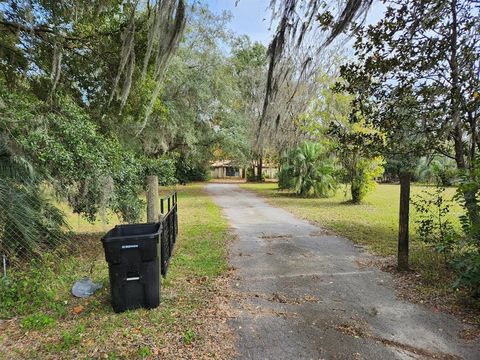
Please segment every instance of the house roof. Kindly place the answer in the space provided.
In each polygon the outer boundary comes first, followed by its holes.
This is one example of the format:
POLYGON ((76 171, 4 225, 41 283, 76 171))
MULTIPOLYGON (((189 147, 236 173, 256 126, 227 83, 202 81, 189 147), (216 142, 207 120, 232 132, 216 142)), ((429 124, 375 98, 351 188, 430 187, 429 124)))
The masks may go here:
POLYGON ((223 167, 232 166, 236 166, 236 164, 231 160, 219 160, 211 163, 211 167, 223 167))
MULTIPOLYGON (((237 163, 233 160, 218 160, 216 161, 212 161, 210 164, 211 167, 227 167, 231 166, 238 167, 243 167, 237 163)), ((278 166, 275 164, 267 163, 263 163, 263 168, 275 168, 278 166)))

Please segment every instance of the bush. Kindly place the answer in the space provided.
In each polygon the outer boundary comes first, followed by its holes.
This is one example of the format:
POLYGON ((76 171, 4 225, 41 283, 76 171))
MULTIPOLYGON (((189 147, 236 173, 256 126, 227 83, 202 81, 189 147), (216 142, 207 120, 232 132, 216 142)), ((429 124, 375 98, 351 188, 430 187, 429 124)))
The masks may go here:
POLYGON ((474 297, 480 297, 480 250, 475 244, 467 243, 460 248, 452 262, 453 267, 456 269, 458 275, 454 284, 455 289, 456 288, 462 287, 470 290, 474 297))
POLYGON ((68 228, 62 212, 50 204, 42 189, 42 180, 33 170, 30 163, 23 156, 14 153, 5 137, 0 137, 0 253, 7 254, 13 258, 20 255, 24 256, 38 253, 39 249, 59 245, 59 241, 67 238, 65 230, 68 228))
POLYGON ((291 189, 294 187, 293 180, 294 173, 293 172, 293 167, 288 164, 283 163, 280 167, 280 169, 278 173, 278 185, 279 189, 284 190, 291 189))
MULTIPOLYGON (((456 288, 464 288, 468 290, 476 297, 480 297, 480 248, 476 239, 477 232, 473 231, 467 215, 463 214, 459 217, 465 234, 458 234, 449 218, 449 214, 452 202, 444 197, 445 188, 441 187, 437 187, 434 191, 425 191, 412 202, 416 210, 415 219, 417 230, 420 240, 430 246, 437 252, 443 254, 447 265, 452 266, 456 274, 456 279, 453 285, 456 288)), ((458 193, 455 198, 458 199, 458 193)))
POLYGON ((165 186, 177 184, 178 180, 176 176, 176 165, 174 159, 164 158, 143 158, 144 173, 144 177, 151 175, 157 175, 160 185, 165 186))
POLYGON ((177 159, 175 166, 176 170, 175 171, 175 176, 180 184, 185 184, 189 182, 198 181, 207 181, 209 178, 208 168, 203 164, 198 164, 191 162, 184 158, 177 159))
POLYGON ((18 270, 10 274, 9 277, 0 279, 0 318, 8 318, 20 315, 33 314, 37 314, 38 316, 33 315, 32 319, 26 321, 24 325, 33 327, 46 325, 50 321, 38 314, 39 309, 62 314, 65 310, 64 304, 56 299, 55 292, 48 286, 57 279, 58 275, 50 268, 54 266, 48 263, 48 258, 41 261, 34 261, 30 264, 24 264, 28 271, 22 271, 18 270))

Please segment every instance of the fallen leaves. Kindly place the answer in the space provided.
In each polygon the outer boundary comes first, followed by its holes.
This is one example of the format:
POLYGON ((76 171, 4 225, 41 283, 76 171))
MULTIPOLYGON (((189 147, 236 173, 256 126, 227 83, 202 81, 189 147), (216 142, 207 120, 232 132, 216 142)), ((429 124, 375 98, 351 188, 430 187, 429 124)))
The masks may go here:
POLYGON ((284 304, 297 305, 305 303, 314 303, 319 302, 319 299, 314 296, 307 294, 306 294, 302 297, 288 297, 282 294, 276 292, 269 296, 261 296, 264 298, 269 301, 274 302, 276 302, 284 304))
POLYGON ((467 341, 474 341, 478 339, 480 339, 480 329, 472 327, 468 327, 468 328, 463 329, 460 334, 460 338, 467 341))
POLYGON ((84 310, 84 306, 80 305, 75 306, 72 310, 72 313, 76 315, 77 315, 81 314, 84 310))
POLYGON ((351 336, 357 338, 362 337, 364 336, 364 332, 361 327, 355 324, 349 324, 345 323, 343 324, 337 325, 336 330, 342 333, 342 334, 351 336))
POLYGON ((260 239, 269 240, 279 240, 286 239, 284 240, 292 239, 293 237, 293 235, 289 234, 265 234, 259 237, 260 239))

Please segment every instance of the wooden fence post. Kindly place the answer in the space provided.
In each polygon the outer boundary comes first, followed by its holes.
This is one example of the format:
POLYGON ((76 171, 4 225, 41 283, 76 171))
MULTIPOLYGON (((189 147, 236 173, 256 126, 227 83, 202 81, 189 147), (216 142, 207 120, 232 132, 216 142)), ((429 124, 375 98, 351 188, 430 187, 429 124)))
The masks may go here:
POLYGON ((411 177, 410 173, 406 172, 401 172, 399 176, 400 178, 400 200, 399 223, 398 250, 398 270, 405 271, 409 269, 409 212, 410 190, 410 185, 411 177))
POLYGON ((147 222, 151 223, 159 221, 159 202, 158 181, 158 176, 147 176, 147 222))

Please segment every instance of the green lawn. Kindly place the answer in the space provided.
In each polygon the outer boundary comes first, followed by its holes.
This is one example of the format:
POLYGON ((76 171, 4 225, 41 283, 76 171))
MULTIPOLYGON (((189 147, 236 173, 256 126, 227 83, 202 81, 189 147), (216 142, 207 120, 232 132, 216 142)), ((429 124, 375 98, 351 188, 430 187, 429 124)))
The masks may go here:
MULTIPOLYGON (((152 310, 141 309, 114 315, 109 302, 108 270, 100 240, 104 230, 115 225, 115 220, 111 217, 109 225, 85 223, 81 218, 77 224, 71 224, 75 230, 99 230, 103 232, 79 234, 74 240, 79 243, 78 251, 70 256, 61 260, 54 256, 47 256, 43 265, 35 266, 26 274, 14 273, 10 286, 3 284, 0 299, 0 318, 13 318, 4 329, 0 326, 0 359, 21 358, 93 358, 124 359, 149 357, 176 358, 190 353, 208 358, 221 348, 228 347, 228 340, 218 335, 227 331, 210 331, 212 324, 221 326, 221 322, 217 317, 216 292, 223 291, 216 280, 227 270, 226 244, 229 238, 228 225, 219 208, 204 191, 200 183, 180 188, 178 200, 179 206, 179 235, 167 279, 162 281, 161 304, 159 308, 152 310), (75 299, 70 294, 72 283, 83 276, 90 276, 94 281, 104 283, 104 288, 89 299, 75 299), (82 311, 75 315, 75 309, 82 311)), ((69 214, 69 220, 78 221, 75 215, 69 214)))

